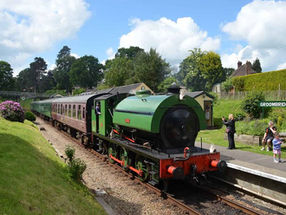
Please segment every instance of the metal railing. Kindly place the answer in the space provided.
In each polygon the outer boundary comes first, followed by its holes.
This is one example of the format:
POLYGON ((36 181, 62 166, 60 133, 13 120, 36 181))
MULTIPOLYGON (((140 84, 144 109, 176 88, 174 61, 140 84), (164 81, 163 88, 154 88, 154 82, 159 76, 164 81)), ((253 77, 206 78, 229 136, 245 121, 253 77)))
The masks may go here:
MULTIPOLYGON (((266 100, 273 101, 286 100, 286 90, 278 90, 274 91, 263 91, 263 95, 264 94, 266 100)), ((222 92, 218 93, 218 97, 224 99, 242 99, 246 97, 247 95, 251 93, 251 91, 245 91, 239 92, 241 91, 237 91, 235 92, 222 92)))
POLYGON ((0 96, 4 97, 19 98, 25 99, 32 98, 49 98, 50 96, 50 95, 38 93, 31 92, 27 92, 11 91, 0 91, 0 96))

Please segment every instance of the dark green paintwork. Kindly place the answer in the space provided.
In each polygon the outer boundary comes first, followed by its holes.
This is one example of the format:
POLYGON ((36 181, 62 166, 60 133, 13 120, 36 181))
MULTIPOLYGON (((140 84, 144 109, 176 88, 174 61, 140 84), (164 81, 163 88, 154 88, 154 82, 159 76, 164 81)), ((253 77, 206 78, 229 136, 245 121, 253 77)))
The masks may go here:
POLYGON ((106 136, 110 133, 113 126, 112 125, 112 117, 111 113, 113 109, 113 107, 110 107, 109 104, 109 99, 112 99, 110 98, 105 100, 99 100, 101 101, 95 100, 94 102, 94 106, 92 109, 92 132, 96 133, 97 129, 96 128, 96 119, 95 108, 94 108, 97 102, 101 103, 100 104, 100 109, 101 113, 99 116, 99 134, 106 136))
POLYGON ((158 95, 156 96, 152 96, 141 98, 135 96, 129 97, 120 102, 117 106, 114 113, 113 123, 124 126, 134 128, 154 133, 159 133, 160 126, 160 122, 163 116, 168 109, 174 106, 179 105, 185 105, 189 107, 195 111, 199 119, 200 129, 205 129, 206 125, 204 117, 204 113, 201 107, 197 101, 189 96, 184 96, 183 100, 179 100, 179 95, 158 95))
POLYGON ((48 101, 50 100, 44 100, 46 101, 32 102, 31 105, 31 110, 34 111, 35 111, 41 114, 50 118, 51 118, 51 114, 52 100, 48 101))

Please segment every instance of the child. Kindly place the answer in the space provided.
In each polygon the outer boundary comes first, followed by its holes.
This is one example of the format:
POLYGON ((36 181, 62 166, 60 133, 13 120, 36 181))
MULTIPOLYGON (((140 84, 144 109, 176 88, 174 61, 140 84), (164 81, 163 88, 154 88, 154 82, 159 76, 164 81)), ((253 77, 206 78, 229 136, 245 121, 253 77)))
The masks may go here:
POLYGON ((273 158, 275 163, 281 162, 281 146, 282 142, 280 138, 279 140, 279 134, 277 131, 274 135, 274 138, 272 144, 273 142, 273 158), (279 160, 276 159, 276 158, 278 154, 279 160))

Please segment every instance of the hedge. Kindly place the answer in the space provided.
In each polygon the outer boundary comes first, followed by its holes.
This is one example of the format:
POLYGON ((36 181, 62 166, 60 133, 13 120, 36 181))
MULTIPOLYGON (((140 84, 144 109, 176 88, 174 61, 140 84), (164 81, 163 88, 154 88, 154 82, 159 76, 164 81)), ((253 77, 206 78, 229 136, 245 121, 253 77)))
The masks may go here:
POLYGON ((282 69, 284 70, 272 71, 268 72, 260 73, 244 76, 236 77, 232 78, 232 82, 234 86, 237 91, 250 91, 254 90, 261 91, 274 91, 279 90, 279 83, 280 85, 280 90, 286 90, 286 69, 282 69))

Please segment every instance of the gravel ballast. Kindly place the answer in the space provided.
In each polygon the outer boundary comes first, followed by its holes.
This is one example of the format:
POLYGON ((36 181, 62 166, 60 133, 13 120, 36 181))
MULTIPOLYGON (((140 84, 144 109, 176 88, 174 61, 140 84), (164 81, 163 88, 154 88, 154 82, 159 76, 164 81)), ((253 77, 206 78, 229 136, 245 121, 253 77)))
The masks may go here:
POLYGON ((83 175, 83 179, 86 186, 95 193, 95 195, 102 199, 114 210, 113 212, 109 211, 109 214, 164 214, 171 215, 186 214, 178 208, 169 204, 163 199, 152 193, 141 185, 132 180, 127 176, 121 173, 117 170, 107 165, 90 152, 79 145, 52 126, 47 122, 39 118, 38 117, 36 122, 41 131, 42 135, 46 138, 53 147, 58 155, 63 158, 65 157, 64 151, 67 146, 71 146, 75 148, 75 157, 81 159, 86 163, 87 167, 83 175))

